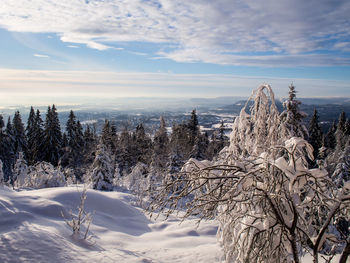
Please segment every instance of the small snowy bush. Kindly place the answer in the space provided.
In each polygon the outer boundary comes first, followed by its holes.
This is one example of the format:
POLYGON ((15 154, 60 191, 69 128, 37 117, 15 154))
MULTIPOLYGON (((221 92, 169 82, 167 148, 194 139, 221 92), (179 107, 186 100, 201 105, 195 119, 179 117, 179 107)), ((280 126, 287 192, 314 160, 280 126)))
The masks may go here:
POLYGON ((55 168, 52 164, 45 162, 40 162, 34 166, 27 176, 23 185, 25 187, 37 188, 60 187, 65 185, 65 177, 63 173, 58 169, 55 168))

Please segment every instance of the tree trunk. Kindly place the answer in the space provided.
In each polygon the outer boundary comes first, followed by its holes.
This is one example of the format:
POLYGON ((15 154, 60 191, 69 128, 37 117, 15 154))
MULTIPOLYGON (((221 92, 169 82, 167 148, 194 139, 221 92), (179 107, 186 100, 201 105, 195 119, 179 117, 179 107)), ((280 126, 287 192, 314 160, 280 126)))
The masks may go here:
POLYGON ((350 243, 347 243, 347 244, 343 252, 339 261, 339 263, 346 263, 348 258, 350 254, 350 243))

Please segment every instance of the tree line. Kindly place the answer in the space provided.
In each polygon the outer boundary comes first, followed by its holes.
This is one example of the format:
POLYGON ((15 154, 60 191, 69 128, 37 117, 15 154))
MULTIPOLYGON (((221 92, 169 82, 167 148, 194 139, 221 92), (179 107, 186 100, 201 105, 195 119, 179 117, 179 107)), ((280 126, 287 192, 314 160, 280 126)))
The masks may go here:
POLYGON ((167 129, 165 120, 161 116, 159 128, 154 134, 147 134, 141 122, 132 132, 125 127, 122 131, 118 132, 115 125, 110 120, 105 120, 101 133, 97 134, 95 127, 90 125, 83 126, 71 110, 64 131, 62 131, 56 106, 52 105, 48 108, 44 121, 39 110, 31 107, 26 125, 23 123, 20 112, 16 111, 12 119, 9 116, 6 125, 1 114, 0 117, 0 159, 3 164, 4 180, 11 184, 15 183, 13 173, 15 164, 21 153, 26 164, 33 166, 41 162, 46 162, 66 170, 70 169, 72 175, 76 181, 84 180, 83 176, 89 172, 94 163, 95 159, 101 155, 101 148, 104 155, 109 154, 111 170, 118 169, 121 176, 129 174, 134 166, 140 162, 152 168, 152 170, 174 172, 179 171, 186 160, 190 158, 205 159, 212 159, 222 148, 228 144, 228 139, 225 135, 223 125, 209 137, 207 133, 200 132, 196 110, 192 111, 190 119, 181 123, 173 123, 170 134, 167 129))

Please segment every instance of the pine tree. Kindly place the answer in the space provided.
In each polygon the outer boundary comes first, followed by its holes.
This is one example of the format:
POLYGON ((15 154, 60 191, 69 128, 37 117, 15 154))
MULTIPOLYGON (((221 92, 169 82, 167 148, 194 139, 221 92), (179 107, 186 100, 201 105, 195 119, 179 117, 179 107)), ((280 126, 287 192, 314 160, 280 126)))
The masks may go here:
POLYGON ((55 105, 53 105, 52 108, 48 107, 48 111, 46 117, 45 124, 44 151, 44 160, 51 163, 55 166, 57 166, 61 154, 60 153, 62 142, 62 136, 58 116, 55 105))
POLYGON ((103 126, 101 138, 104 145, 109 148, 112 153, 115 153, 116 149, 117 138, 116 129, 114 125, 110 125, 112 124, 107 120, 105 120, 104 126, 103 126))
POLYGON ((196 109, 193 109, 191 113, 191 118, 189 121, 187 126, 189 130, 189 135, 190 145, 193 146, 195 142, 196 138, 197 137, 199 132, 198 119, 196 112, 196 109))
POLYGON ((143 126, 142 123, 138 125, 137 125, 133 138, 133 147, 134 145, 133 154, 136 158, 136 161, 148 164, 151 162, 151 155, 152 149, 151 151, 152 144, 151 140, 146 134, 143 126))
POLYGON ((30 164, 34 164, 37 162, 43 161, 45 152, 45 140, 44 123, 41 117, 41 115, 39 109, 37 109, 35 117, 35 127, 33 136, 32 140, 34 141, 33 148, 33 163, 30 164))
POLYGON ((35 163, 35 145, 37 138, 35 137, 36 125, 36 118, 34 109, 31 105, 31 107, 29 115, 27 122, 26 132, 27 140, 27 149, 25 153, 26 158, 28 162, 28 163, 33 164, 35 163))
POLYGON ((129 173, 130 173, 131 169, 132 166, 136 164, 135 158, 132 153, 133 152, 132 145, 132 139, 129 132, 126 126, 122 131, 120 135, 119 142, 119 150, 117 156, 117 161, 119 165, 121 175, 125 175, 129 173))
POLYGON ((3 169, 3 163, 1 159, 0 160, 0 186, 4 184, 5 181, 3 169))
POLYGON ((19 111, 16 111, 13 120, 13 125, 14 145, 14 149, 16 156, 17 156, 19 152, 22 152, 26 150, 27 146, 27 138, 26 138, 24 125, 21 118, 19 111))
POLYGON ((282 120, 284 127, 284 133, 287 138, 296 137, 307 138, 308 135, 306 127, 303 124, 303 120, 306 116, 305 113, 300 111, 299 106, 302 103, 298 100, 296 100, 296 92, 295 88, 292 83, 289 87, 289 96, 288 100, 283 103, 285 109, 280 116, 282 120))
POLYGON ((207 158, 207 154, 209 143, 209 139, 207 133, 203 134, 200 134, 195 137, 195 141, 192 149, 190 153, 190 157, 199 160, 204 160, 209 158, 207 158))
POLYGON ((68 147, 69 145, 72 149, 73 148, 76 146, 75 129, 76 131, 76 118, 73 111, 71 109, 66 125, 66 135, 68 143, 68 147))
POLYGON ((309 124, 309 131, 308 129, 309 136, 308 141, 313 147, 314 151, 313 152, 315 160, 317 158, 319 154, 319 150, 322 146, 322 137, 323 137, 320 125, 319 124, 319 117, 316 109, 314 109, 314 112, 309 124))
POLYGON ((62 147, 64 147, 64 152, 59 164, 63 166, 68 166, 75 169, 77 173, 82 162, 83 157, 82 153, 84 145, 84 141, 82 127, 79 120, 77 122, 73 111, 71 110, 67 121, 66 128, 66 133, 64 133, 62 141, 62 147))
POLYGON ((4 154, 2 159, 4 167, 2 168, 4 169, 5 181, 10 181, 11 184, 12 182, 12 170, 15 160, 15 143, 13 127, 11 123, 11 119, 9 116, 5 131, 5 135, 3 143, 4 154))
POLYGON ((345 126, 345 134, 346 136, 350 136, 350 123, 349 119, 346 119, 345 126))
POLYGON ((337 125, 336 122, 333 122, 332 126, 329 129, 326 135, 325 134, 324 142, 324 146, 330 149, 334 149, 336 146, 336 139, 335 134, 337 129, 337 125))
POLYGON ((114 171, 113 166, 114 168, 110 154, 112 154, 110 152, 103 143, 100 143, 97 150, 95 159, 92 165, 90 175, 90 181, 91 179, 93 189, 110 191, 113 187, 113 177, 114 171))
POLYGON ((1 133, 5 125, 4 122, 3 117, 0 113, 0 131, 1 133))
POLYGON ((336 142, 336 148, 340 149, 344 149, 344 146, 346 142, 346 118, 345 113, 344 111, 340 113, 338 122, 337 127, 335 134, 336 142))
POLYGON ((160 118, 160 126, 158 130, 156 132, 153 141, 153 143, 152 164, 151 162, 152 169, 160 172, 164 172, 166 170, 166 166, 168 155, 169 140, 166 128, 165 120, 164 119, 162 115, 160 118))

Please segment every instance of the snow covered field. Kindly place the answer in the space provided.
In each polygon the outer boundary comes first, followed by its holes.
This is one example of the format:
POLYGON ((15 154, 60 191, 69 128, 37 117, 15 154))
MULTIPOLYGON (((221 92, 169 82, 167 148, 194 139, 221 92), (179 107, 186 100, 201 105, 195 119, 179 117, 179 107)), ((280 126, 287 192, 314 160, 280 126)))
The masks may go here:
POLYGON ((194 262, 221 262, 222 258, 216 236, 217 222, 202 222, 197 229, 196 219, 186 220, 180 224, 180 220, 173 216, 167 221, 150 219, 141 209, 133 205, 135 198, 129 194, 118 192, 104 192, 92 190, 88 190, 85 208, 86 212, 94 212, 93 219, 90 229, 94 237, 89 241, 78 239, 72 235, 72 231, 64 221, 62 213, 69 219, 69 210, 77 211, 82 188, 73 187, 48 188, 37 190, 25 190, 18 192, 5 187, 0 187, 0 262, 99 262, 194 262))

